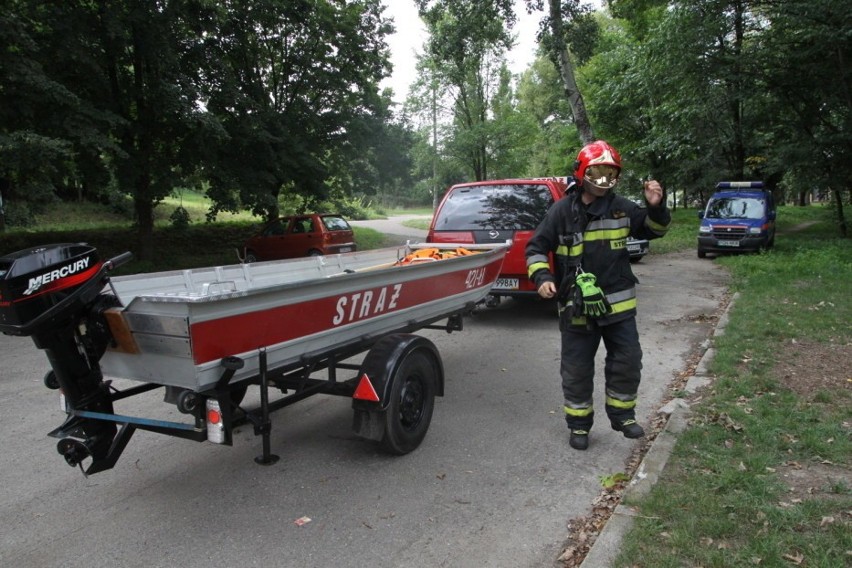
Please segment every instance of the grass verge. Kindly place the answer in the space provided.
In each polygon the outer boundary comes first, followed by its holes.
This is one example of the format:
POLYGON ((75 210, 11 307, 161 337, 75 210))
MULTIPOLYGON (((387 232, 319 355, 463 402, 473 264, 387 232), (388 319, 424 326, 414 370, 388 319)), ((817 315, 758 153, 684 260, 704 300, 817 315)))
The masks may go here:
POLYGON ((731 268, 734 290, 740 292, 723 335, 713 340, 716 351, 711 370, 717 376, 712 386, 691 402, 690 427, 680 437, 663 475, 648 496, 632 504, 640 510, 615 565, 620 567, 747 566, 849 566, 852 559, 852 488, 850 482, 852 376, 848 375, 852 356, 852 296, 849 283, 852 276, 852 251, 847 240, 837 238, 830 211, 820 208, 795 208, 788 217, 781 211, 775 249, 766 254, 723 257, 715 260, 731 268), (811 223, 806 229, 785 233, 801 223, 811 223))

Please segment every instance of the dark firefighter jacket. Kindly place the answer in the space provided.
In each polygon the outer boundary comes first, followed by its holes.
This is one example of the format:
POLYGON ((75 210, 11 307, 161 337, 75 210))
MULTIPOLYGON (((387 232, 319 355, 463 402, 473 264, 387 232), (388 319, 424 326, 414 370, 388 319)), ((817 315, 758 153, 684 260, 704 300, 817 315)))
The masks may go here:
MULTIPOLYGON (((636 307, 635 285, 638 281, 631 270, 626 242, 628 235, 641 239, 652 239, 664 236, 671 222, 671 215, 664 203, 654 208, 641 207, 629 200, 611 192, 586 206, 581 199, 582 189, 570 193, 552 205, 527 245, 525 251, 529 276, 537 288, 547 281, 555 281, 561 310, 572 307, 570 290, 579 268, 596 276, 597 284, 604 292, 612 308, 609 314, 596 320, 601 325, 617 322, 635 315, 636 307), (553 251, 555 274, 551 272, 547 256, 553 251)), ((571 324, 582 325, 587 321, 582 317, 572 317, 571 324)))

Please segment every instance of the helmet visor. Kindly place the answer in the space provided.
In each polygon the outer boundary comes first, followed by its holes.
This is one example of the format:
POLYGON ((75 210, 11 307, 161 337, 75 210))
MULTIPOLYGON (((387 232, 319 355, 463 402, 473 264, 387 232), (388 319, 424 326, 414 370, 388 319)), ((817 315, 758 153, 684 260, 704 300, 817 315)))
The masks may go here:
POLYGON ((610 188, 616 184, 620 171, 618 167, 610 165, 591 165, 586 168, 584 177, 589 181, 595 185, 602 188, 610 188))

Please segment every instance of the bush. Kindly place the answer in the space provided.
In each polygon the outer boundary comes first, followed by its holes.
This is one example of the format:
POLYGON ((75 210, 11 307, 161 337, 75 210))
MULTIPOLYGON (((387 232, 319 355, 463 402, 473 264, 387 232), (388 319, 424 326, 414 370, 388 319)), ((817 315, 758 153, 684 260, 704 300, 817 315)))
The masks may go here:
POLYGON ((350 196, 346 197, 339 197, 323 202, 317 206, 316 212, 323 213, 337 213, 350 220, 363 220, 368 219, 374 214, 371 210, 371 205, 366 196, 350 196))
POLYGON ((10 227, 29 227, 35 224, 35 216, 27 203, 16 202, 6 203, 4 210, 6 224, 10 227))
POLYGON ((186 208, 180 205, 174 209, 169 218, 173 227, 177 229, 185 229, 191 224, 190 215, 186 208))

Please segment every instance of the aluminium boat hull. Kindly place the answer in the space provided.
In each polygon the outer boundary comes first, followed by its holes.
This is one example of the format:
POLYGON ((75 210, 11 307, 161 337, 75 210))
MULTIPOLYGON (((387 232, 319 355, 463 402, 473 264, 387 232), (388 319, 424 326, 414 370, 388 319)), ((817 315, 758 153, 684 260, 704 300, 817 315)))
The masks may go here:
POLYGON ((200 392, 211 389, 222 375, 222 359, 238 356, 245 364, 233 375, 232 383, 259 374, 259 353, 264 349, 269 370, 295 368, 308 358, 330 353, 391 333, 416 330, 448 316, 468 310, 486 297, 498 276, 508 245, 469 247, 475 254, 398 266, 397 261, 423 244, 336 255, 110 278, 112 287, 123 306, 118 311, 132 348, 125 341, 107 351, 99 363, 105 376, 178 387, 200 392))

